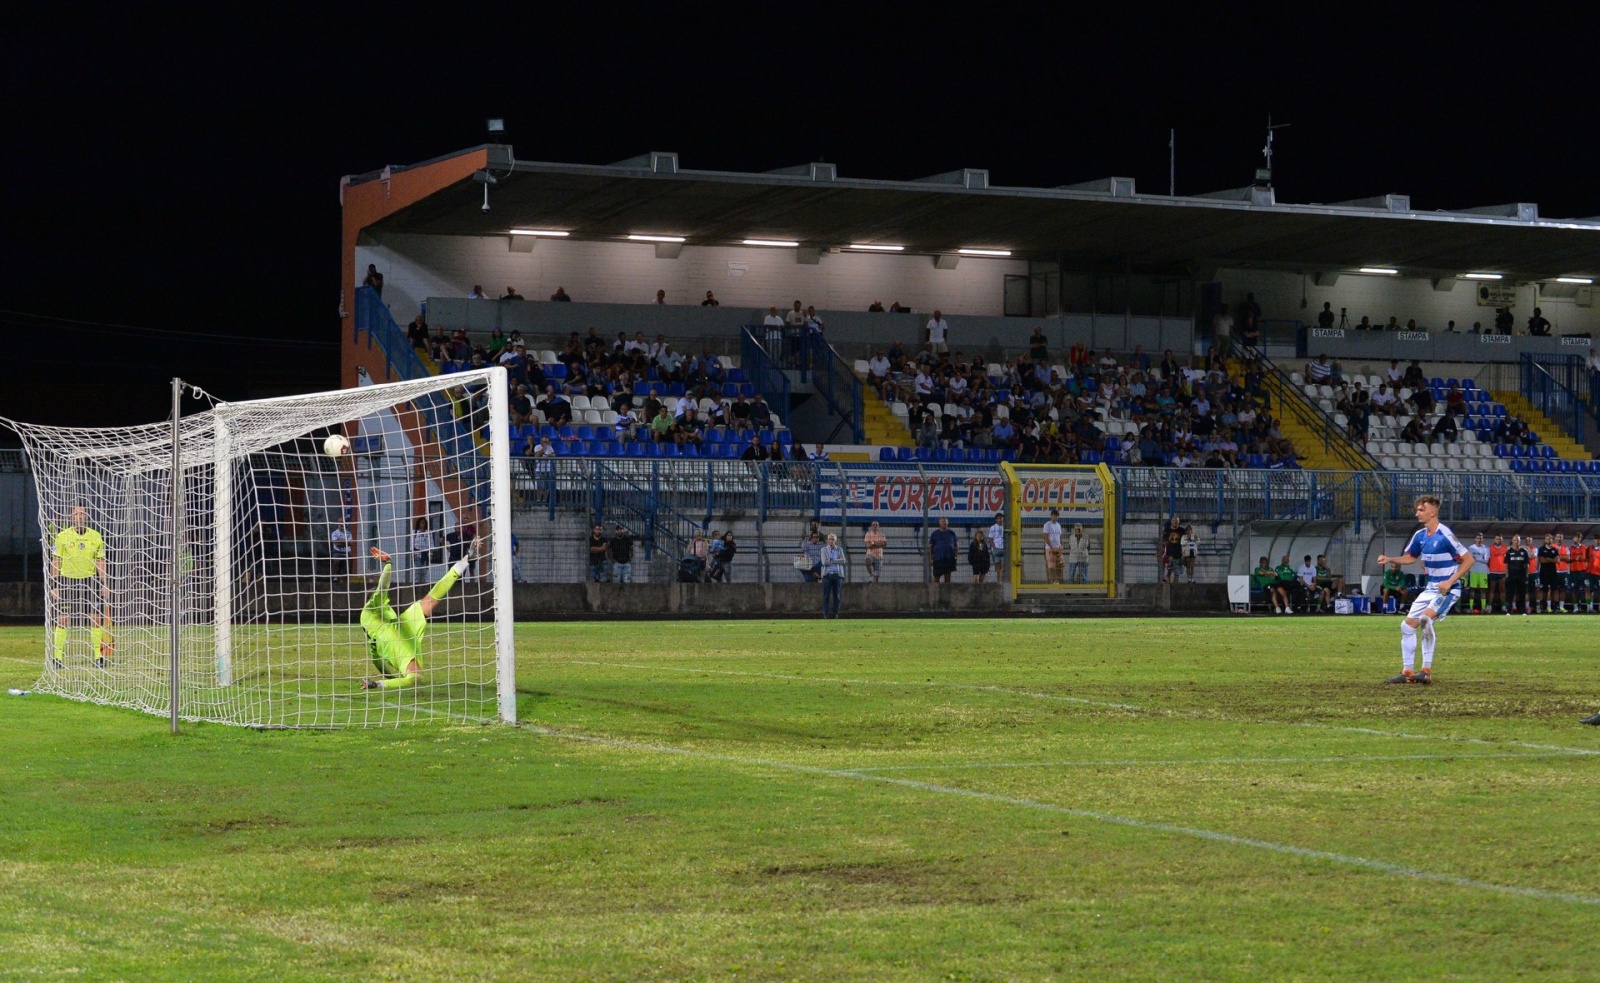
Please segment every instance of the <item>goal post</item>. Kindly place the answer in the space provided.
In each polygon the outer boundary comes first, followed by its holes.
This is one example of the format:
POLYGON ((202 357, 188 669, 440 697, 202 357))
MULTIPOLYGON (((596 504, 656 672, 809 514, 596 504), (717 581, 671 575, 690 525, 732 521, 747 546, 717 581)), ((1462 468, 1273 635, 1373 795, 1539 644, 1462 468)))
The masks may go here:
POLYGON ((1002 462, 1000 466, 1006 489, 1006 563, 1013 596, 1034 592, 1077 592, 1115 597, 1117 588, 1117 531, 1114 480, 1107 465, 1037 465, 1002 462), (1055 509, 1062 532, 1062 550, 1058 555, 1046 549, 1045 528, 1055 509), (1082 540, 1078 539, 1074 527, 1082 529, 1082 540))
POLYGON ((505 370, 499 367, 444 376, 287 397, 227 403, 165 423, 132 428, 74 429, 2 421, 20 433, 35 481, 44 551, 46 618, 39 691, 166 716, 256 727, 349 727, 516 719, 511 560, 510 447, 505 370), (52 571, 57 544, 82 542, 88 552, 52 571), (343 453, 332 457, 323 444, 334 433, 344 438, 343 453))

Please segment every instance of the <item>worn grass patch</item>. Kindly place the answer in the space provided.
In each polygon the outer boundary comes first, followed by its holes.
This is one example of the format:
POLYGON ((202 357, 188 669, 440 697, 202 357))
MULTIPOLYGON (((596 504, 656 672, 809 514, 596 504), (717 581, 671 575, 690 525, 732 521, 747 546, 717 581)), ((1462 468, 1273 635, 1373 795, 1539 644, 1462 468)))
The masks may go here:
MULTIPOLYGON (((729 622, 519 625, 519 727, 427 725, 397 730, 263 733, 202 724, 171 737, 160 719, 39 696, 0 701, 0 979, 931 979, 1593 978, 1600 961, 1600 734, 1574 721, 1600 707, 1591 618, 1502 619, 1453 616, 1441 629, 1436 686, 1383 686, 1398 661, 1396 619, 729 622)), ((0 677, 8 687, 32 683, 42 631, 0 630, 0 677)))

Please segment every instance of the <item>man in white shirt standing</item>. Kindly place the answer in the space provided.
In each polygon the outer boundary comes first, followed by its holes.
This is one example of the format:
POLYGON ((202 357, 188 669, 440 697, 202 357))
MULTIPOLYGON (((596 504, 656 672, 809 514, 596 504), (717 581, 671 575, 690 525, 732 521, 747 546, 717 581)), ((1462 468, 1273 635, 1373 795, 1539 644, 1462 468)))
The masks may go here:
POLYGON ((785 323, 783 316, 779 314, 777 306, 769 306, 769 311, 763 320, 766 340, 769 355, 774 358, 780 357, 782 348, 785 323))
POLYGON ((1046 583, 1062 583, 1064 571, 1064 551, 1062 539, 1062 528, 1059 522, 1059 509, 1051 509, 1049 518, 1043 527, 1046 567, 1046 583))
POLYGON ((1088 584, 1087 576, 1089 556, 1089 540, 1083 533, 1082 524, 1075 524, 1072 535, 1068 537, 1066 545, 1068 562, 1070 563, 1070 581, 1074 584, 1088 584))
POLYGON ((948 324, 942 316, 942 311, 936 309, 927 324, 928 342, 932 351, 936 354, 948 353, 949 349, 947 344, 948 324))

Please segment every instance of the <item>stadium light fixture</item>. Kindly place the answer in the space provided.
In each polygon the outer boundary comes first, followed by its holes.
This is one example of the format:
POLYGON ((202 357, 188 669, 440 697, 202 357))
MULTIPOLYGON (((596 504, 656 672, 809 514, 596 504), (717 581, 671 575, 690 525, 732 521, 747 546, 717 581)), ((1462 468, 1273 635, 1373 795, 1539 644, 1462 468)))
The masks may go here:
POLYGON ((1581 277, 1563 276, 1555 278, 1555 282, 1564 284, 1585 285, 1593 285, 1593 278, 1581 277))
POLYGON ((569 237, 570 231, 534 229, 514 229, 509 230, 511 235, 546 237, 569 237))
POLYGON ((1358 269, 1359 273, 1371 275, 1390 275, 1388 276, 1398 275, 1398 270, 1393 268, 1373 267, 1363 267, 1358 269))
POLYGON ((791 248, 796 248, 800 245, 798 241, 766 239, 744 239, 741 244, 749 246, 757 246, 791 248))
POLYGON ((1503 274, 1487 272, 1470 272, 1460 275, 1460 279, 1477 280, 1488 280, 1493 281, 1503 279, 1503 274))
POLYGON ((905 246, 901 245, 877 244, 853 243, 845 247, 852 250, 867 251, 894 252, 899 252, 904 251, 905 246))
POLYGON ((488 118, 486 121, 486 128, 488 133, 492 136, 496 136, 503 135, 505 131, 505 122, 503 118, 488 118))
POLYGON ((1008 257, 1012 254, 1010 250, 987 248, 960 248, 956 251, 961 255, 985 257, 1008 257))
POLYGON ((680 236, 663 235, 653 234, 631 234, 626 237, 632 241, 663 243, 684 243, 687 238, 680 236))

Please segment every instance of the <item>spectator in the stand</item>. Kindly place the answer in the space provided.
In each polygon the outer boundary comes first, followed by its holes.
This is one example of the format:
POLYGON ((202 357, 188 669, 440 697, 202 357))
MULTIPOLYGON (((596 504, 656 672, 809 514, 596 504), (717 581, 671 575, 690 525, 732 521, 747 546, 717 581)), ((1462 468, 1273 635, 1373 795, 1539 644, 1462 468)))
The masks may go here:
POLYGON ((1427 379, 1418 359, 1413 359, 1402 374, 1401 385, 1413 389, 1427 386, 1427 379))
POLYGON ((410 323, 407 332, 407 338, 413 348, 426 351, 428 347, 428 329, 424 318, 420 315, 410 323))
POLYGON ((1398 439, 1403 442, 1416 443, 1427 443, 1427 432, 1421 417, 1413 417, 1401 427, 1398 439))
MULTIPOLYGON (((1215 313, 1212 320, 1212 327, 1214 342, 1218 347, 1226 348, 1227 344, 1233 333, 1234 319, 1228 307, 1224 304, 1215 313)), ((1074 351, 1079 346, 1074 345, 1074 351)))
POLYGON ((499 299, 503 301, 520 301, 524 299, 513 287, 508 285, 506 288, 506 293, 499 299))
POLYGON ((663 404, 655 416, 651 419, 648 426, 653 440, 659 443, 670 442, 672 432, 675 422, 670 410, 663 404))
POLYGON ((738 551, 735 534, 729 529, 722 536, 720 542, 720 549, 717 543, 713 543, 712 557, 713 557, 710 579, 714 582, 730 583, 732 580, 731 565, 738 551))
POLYGON ((785 324, 784 317, 780 315, 776 306, 770 306, 768 313, 763 320, 763 326, 769 356, 776 358, 781 357, 785 324))
POLYGON ((882 396, 884 385, 888 381, 890 370, 890 363, 883 349, 878 349, 868 363, 868 383, 882 396))
POLYGON ((372 287, 381 298, 384 282, 384 275, 378 272, 374 264, 369 264, 367 272, 363 281, 363 286, 372 287))
POLYGON ((1459 333, 1456 324, 1455 320, 1448 320, 1445 332, 1448 333, 1459 333))
POLYGON ((809 461, 816 463, 828 462, 830 460, 829 455, 823 444, 819 442, 815 444, 813 449, 807 455, 809 461))
POLYGON ((950 529, 948 518, 941 518, 937 529, 929 535, 928 544, 929 558, 934 582, 942 582, 948 584, 957 564, 958 542, 956 533, 950 529))
POLYGON ((845 552, 838 542, 836 534, 829 533, 826 538, 826 542, 819 554, 820 576, 824 588, 823 601, 823 617, 836 619, 839 615, 842 586, 845 574, 845 552))
POLYGON ((785 315, 785 321, 788 326, 795 327, 801 327, 804 325, 805 315, 804 309, 801 301, 797 299, 793 302, 793 306, 785 315))
POLYGON ((706 307, 716 307, 720 306, 720 302, 715 297, 713 291, 707 290, 705 295, 705 299, 701 302, 701 306, 706 307))
POLYGON ((1335 316, 1331 309, 1331 302, 1325 302, 1322 310, 1318 315, 1318 326, 1323 329, 1332 329, 1335 324, 1335 316))
POLYGON ((818 315, 814 306, 808 306, 806 310, 804 325, 810 331, 821 333, 824 329, 824 320, 818 315))
POLYGON ((887 357, 893 372, 900 372, 905 371, 906 356, 902 343, 897 339, 892 341, 887 352, 887 357))
POLYGON ((482 300, 489 299, 489 297, 480 284, 475 284, 469 294, 467 299, 472 300, 482 300))
POLYGON ((1445 412, 1450 415, 1467 416, 1467 404, 1465 394, 1458 385, 1452 385, 1447 392, 1446 399, 1445 412))
POLYGON ((1319 385, 1328 383, 1332 376, 1332 366, 1325 353, 1306 365, 1305 377, 1308 383, 1319 385))
POLYGON ((1385 377, 1389 386, 1396 389, 1403 383, 1405 376, 1405 370, 1402 370, 1397 359, 1391 359, 1390 367, 1385 371, 1385 377))
MULTIPOLYGON (((780 462, 785 459, 784 444, 774 439, 767 449, 769 461, 780 462)), ((794 455, 792 453, 788 456, 792 459, 794 455)))
POLYGON ((553 386, 546 386, 544 398, 537 403, 537 407, 544 415, 547 424, 554 426, 560 426, 570 423, 572 416, 572 407, 565 397, 555 391, 553 386))
POLYGON ((613 583, 631 583, 634 548, 633 536, 619 523, 613 522, 606 555, 610 562, 613 583))
POLYGON ((1397 316, 1391 315, 1388 321, 1381 330, 1395 332, 1397 332, 1402 329, 1398 322, 1397 316))
POLYGON ((768 428, 772 426, 771 411, 763 396, 758 392, 750 404, 750 414, 752 423, 759 428, 768 428))
POLYGON ((1252 320, 1241 324, 1239 329, 1241 345, 1248 350, 1254 351, 1260 349, 1261 337, 1259 321, 1252 320))
POLYGON ((889 312, 894 313, 911 313, 910 308, 904 306, 899 304, 897 300, 890 304, 889 312))
POLYGON ((769 454, 759 434, 751 437, 748 445, 741 455, 741 460, 750 461, 764 461, 769 459, 769 454))
POLYGON ((492 331, 487 348, 488 357, 496 361, 509 344, 509 340, 500 328, 496 327, 492 331))
POLYGON ((532 399, 529 397, 526 385, 516 385, 509 403, 509 407, 514 423, 521 425, 532 424, 534 408, 532 399))
POLYGON ((1377 391, 1372 394, 1371 401, 1374 411, 1387 414, 1398 401, 1398 397, 1390 388, 1389 383, 1380 383, 1377 391))
POLYGON ((1427 416, 1431 414, 1438 403, 1429 388, 1423 386, 1413 390, 1408 400, 1414 405, 1419 416, 1427 416))
POLYGON ((875 299, 869 307, 867 308, 868 312, 873 312, 878 313, 885 312, 885 309, 880 300, 875 299))
POLYGON ((937 354, 949 353, 948 340, 949 325, 942 315, 941 310, 935 309, 926 326, 928 349, 937 354))
POLYGON ((573 298, 564 290, 564 286, 558 285, 554 293, 550 296, 549 300, 553 302, 570 302, 573 298))
POLYGON ((1036 325, 1028 341, 1029 353, 1029 358, 1036 363, 1048 361, 1048 342, 1041 325, 1036 325))
POLYGON ((981 530, 974 528, 971 532, 971 538, 967 553, 967 557, 972 576, 972 583, 977 584, 985 582, 992 565, 992 554, 988 538, 981 530))
POLYGON ((1533 311, 1533 316, 1528 319, 1527 325, 1529 336, 1549 336, 1551 332, 1551 322, 1543 317, 1541 308, 1535 307, 1533 311))
POLYGON ((1253 293, 1247 293, 1246 299, 1238 305, 1238 311, 1237 320, 1242 332, 1247 336, 1253 332, 1259 339, 1262 317, 1262 309, 1256 301, 1253 293))
POLYGON ((1407 323, 1404 330, 1413 332, 1418 330, 1417 322, 1413 319, 1408 319, 1407 323))
POLYGON ((1495 320, 1495 334, 1511 335, 1515 322, 1515 318, 1509 307, 1497 308, 1495 320))
POLYGON ((1360 321, 1355 327, 1355 330, 1375 330, 1374 326, 1370 322, 1370 318, 1367 316, 1363 316, 1360 321))
POLYGON ((1439 417, 1432 429, 1431 434, 1434 441, 1441 442, 1448 444, 1453 443, 1458 439, 1459 430, 1454 417, 1448 412, 1439 417))
POLYGON ((588 542, 588 556, 590 580, 596 583, 609 582, 609 542, 605 534, 603 524, 595 523, 592 528, 591 535, 588 542))
POLYGON ((887 538, 880 530, 880 523, 873 521, 864 536, 864 553, 866 569, 869 578, 872 583, 879 583, 887 538))
POLYGON ((658 289, 655 294, 652 303, 656 305, 663 306, 667 304, 665 289, 658 289))

